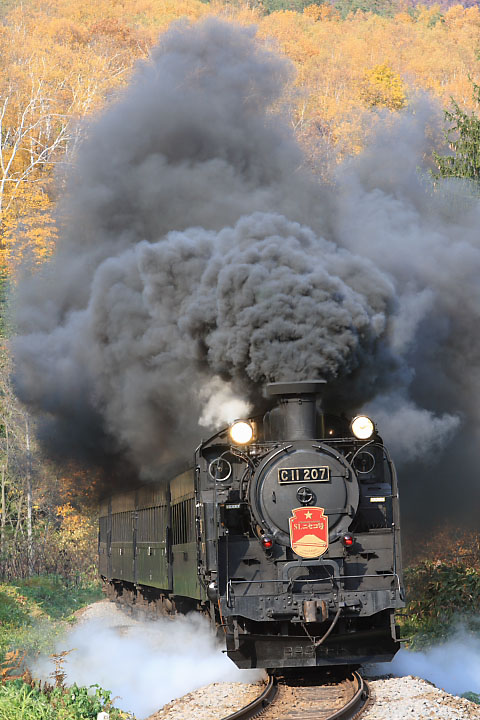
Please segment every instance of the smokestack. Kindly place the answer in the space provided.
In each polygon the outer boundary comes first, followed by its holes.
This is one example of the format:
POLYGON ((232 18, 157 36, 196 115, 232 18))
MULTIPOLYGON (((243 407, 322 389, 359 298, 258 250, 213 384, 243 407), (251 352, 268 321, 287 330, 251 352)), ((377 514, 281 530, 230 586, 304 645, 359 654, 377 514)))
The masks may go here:
MULTIPOLYGON (((279 403, 277 411, 279 416, 274 422, 280 426, 276 430, 281 433, 282 437, 276 439, 289 440, 313 439, 317 436, 316 421, 316 406, 317 396, 326 384, 326 380, 318 380, 314 381, 299 381, 287 383, 283 382, 271 383, 266 386, 265 393, 267 397, 279 397, 279 403)), ((273 410, 270 414, 271 421, 275 416, 273 410)))

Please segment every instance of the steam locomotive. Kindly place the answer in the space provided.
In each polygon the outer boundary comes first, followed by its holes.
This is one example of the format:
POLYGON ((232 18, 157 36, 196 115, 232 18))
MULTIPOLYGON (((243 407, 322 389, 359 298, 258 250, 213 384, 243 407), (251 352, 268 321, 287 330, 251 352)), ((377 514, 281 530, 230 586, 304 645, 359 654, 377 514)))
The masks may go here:
POLYGON ((99 520, 99 568, 109 596, 119 601, 143 606, 160 615, 199 610, 209 616, 226 643, 227 654, 241 668, 289 668, 313 666, 359 665, 365 662, 390 661, 399 647, 394 610, 404 606, 397 479, 394 466, 373 422, 364 415, 351 420, 322 412, 319 397, 324 386, 321 381, 268 384, 265 394, 275 406, 260 418, 237 421, 201 444, 195 454, 193 467, 173 477, 104 499, 99 520))

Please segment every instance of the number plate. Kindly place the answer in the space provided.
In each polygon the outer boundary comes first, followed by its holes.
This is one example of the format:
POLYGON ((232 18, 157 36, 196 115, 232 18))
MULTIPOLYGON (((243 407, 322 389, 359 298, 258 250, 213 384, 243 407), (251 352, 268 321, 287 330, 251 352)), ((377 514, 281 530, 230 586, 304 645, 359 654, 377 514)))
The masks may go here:
POLYGON ((326 482, 330 480, 330 466, 319 466, 321 467, 297 468, 288 468, 278 469, 278 480, 279 484, 312 482, 326 482))

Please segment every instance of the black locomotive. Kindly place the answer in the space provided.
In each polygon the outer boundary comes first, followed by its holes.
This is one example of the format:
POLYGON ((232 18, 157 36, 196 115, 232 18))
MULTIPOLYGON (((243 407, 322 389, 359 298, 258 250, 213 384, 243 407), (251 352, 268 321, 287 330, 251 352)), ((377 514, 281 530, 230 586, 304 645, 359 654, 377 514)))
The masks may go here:
POLYGON ((110 596, 132 604, 141 604, 159 613, 185 612, 196 609, 207 613, 225 638, 228 656, 240 667, 286 668, 291 667, 348 665, 391 660, 399 645, 393 612, 404 605, 401 559, 398 492, 395 468, 371 419, 361 415, 351 420, 322 413, 318 400, 323 382, 270 383, 265 393, 276 405, 261 418, 238 421, 201 444, 195 453, 194 466, 179 475, 106 499, 102 504, 99 538, 99 569, 110 596))

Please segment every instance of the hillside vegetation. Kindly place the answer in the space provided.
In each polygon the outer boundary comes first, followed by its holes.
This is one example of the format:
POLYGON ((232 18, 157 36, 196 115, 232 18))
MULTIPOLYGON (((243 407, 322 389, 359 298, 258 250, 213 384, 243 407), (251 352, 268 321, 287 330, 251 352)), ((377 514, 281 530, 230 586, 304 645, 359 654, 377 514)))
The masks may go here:
POLYGON ((0 74, 0 267, 7 276, 17 268, 20 260, 40 263, 54 251, 58 231, 52 216, 59 187, 53 180, 72 159, 85 126, 78 122, 97 112, 126 85, 136 61, 148 59, 149 51, 172 21, 184 18, 194 22, 213 14, 241 24, 257 24, 259 42, 268 43, 293 61, 297 75, 285 98, 292 108, 292 121, 311 163, 319 173, 329 172, 337 160, 361 150, 380 117, 401 111, 420 91, 427 91, 447 109, 452 96, 463 110, 473 107, 471 79, 480 80, 478 65, 480 16, 479 7, 420 5, 371 0, 317 4, 299 1, 229 2, 190 0, 126 0, 122 2, 55 0, 28 0, 4 5, 0 28, 1 69, 0 74))

